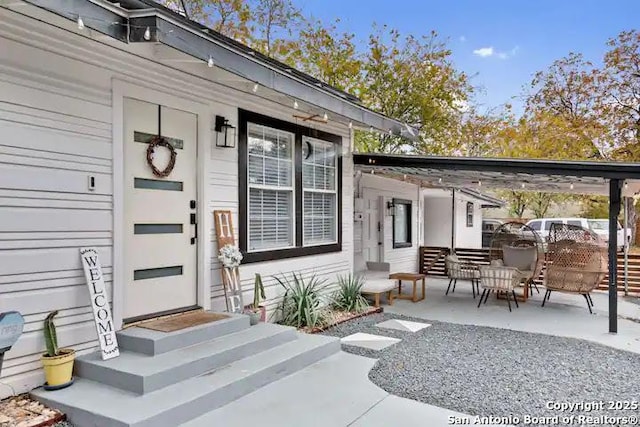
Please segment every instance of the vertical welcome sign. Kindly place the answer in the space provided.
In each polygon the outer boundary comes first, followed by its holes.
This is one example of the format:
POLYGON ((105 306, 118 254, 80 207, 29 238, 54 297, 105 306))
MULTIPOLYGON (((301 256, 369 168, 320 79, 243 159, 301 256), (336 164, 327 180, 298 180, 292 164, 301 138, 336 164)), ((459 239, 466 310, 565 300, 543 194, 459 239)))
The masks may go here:
POLYGON ((110 308, 105 284, 96 248, 80 248, 81 260, 90 294, 95 323, 103 360, 110 359, 119 356, 119 348, 117 343, 115 330, 110 308))
MULTIPOLYGON (((228 268, 222 267, 222 277, 225 294, 227 310, 236 313, 242 313, 244 309, 242 298, 242 293, 238 268, 228 268)), ((230 245, 235 246, 235 237, 233 233, 232 218, 231 210, 217 210, 213 212, 217 241, 218 251, 226 245, 230 245)))

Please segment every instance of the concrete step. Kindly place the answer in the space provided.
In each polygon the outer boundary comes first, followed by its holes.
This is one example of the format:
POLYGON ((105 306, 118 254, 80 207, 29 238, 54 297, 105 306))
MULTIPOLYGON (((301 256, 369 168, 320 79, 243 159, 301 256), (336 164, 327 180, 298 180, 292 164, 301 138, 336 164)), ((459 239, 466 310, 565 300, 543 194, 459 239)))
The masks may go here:
POLYGON ((325 336, 298 334, 297 339, 232 363, 225 367, 181 382, 150 393, 141 395, 108 386, 89 380, 78 378, 72 386, 58 391, 44 391, 41 387, 32 392, 35 398, 50 406, 63 410, 75 427, 174 427, 235 400, 267 384, 289 375, 330 355, 340 351, 340 344, 338 338, 325 336))
POLYGON ((229 318, 172 332, 163 332, 137 327, 133 327, 117 332, 117 338, 120 350, 122 350, 150 355, 156 355, 215 339, 250 327, 250 321, 248 316, 236 314, 225 313, 229 318))
POLYGON ((103 361, 99 352, 79 357, 76 362, 76 375, 80 377, 139 394, 145 394, 202 374, 273 347, 296 339, 296 332, 294 328, 266 323, 261 323, 252 327, 202 343, 153 356, 133 352, 123 351, 118 358, 103 361))

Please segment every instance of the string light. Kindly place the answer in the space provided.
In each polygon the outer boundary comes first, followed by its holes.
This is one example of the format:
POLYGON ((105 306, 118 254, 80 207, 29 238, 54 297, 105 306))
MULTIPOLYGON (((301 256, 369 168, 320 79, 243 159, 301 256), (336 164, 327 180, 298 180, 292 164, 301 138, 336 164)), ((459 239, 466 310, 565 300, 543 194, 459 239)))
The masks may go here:
POLYGON ((297 110, 299 108, 299 104, 298 104, 297 100, 294 100, 293 108, 297 110))
POLYGON ((403 176, 403 180, 406 181, 407 180, 407 176, 405 173, 403 176))
POLYGON ((348 126, 350 130, 351 129, 353 128, 353 123, 354 122, 350 121, 348 126))
POLYGON ((572 182, 570 185, 570 189, 573 190, 574 189, 574 185, 572 182))
POLYGON ((255 83, 252 89, 253 93, 257 93, 257 92, 259 88, 259 84, 257 83, 255 83))
POLYGON ((79 15, 77 21, 77 26, 79 30, 83 30, 85 27, 85 25, 81 17, 79 15))
POLYGON ((441 176, 438 180, 439 184, 443 183, 442 182, 442 180, 441 176))
POLYGON ((214 65, 214 61, 212 57, 213 56, 209 56, 209 58, 207 64, 209 68, 212 68, 214 65))
POLYGON ((147 26, 146 28, 143 36, 145 40, 149 41, 151 38, 151 32, 149 27, 147 26))
POLYGON ((388 129, 390 130, 388 131, 390 136, 393 136, 393 132, 392 129, 388 129))
POLYGON ((523 190, 526 186, 524 182, 521 184, 521 187, 523 190))
POLYGON ((369 132, 374 132, 374 129, 372 125, 369 129, 369 132))
POLYGON ((481 187, 482 185, 482 183, 480 179, 478 182, 478 187, 481 187))
POLYGON ((625 180, 624 189, 627 190, 628 188, 628 184, 625 180))
POLYGON ((329 117, 328 119, 328 114, 325 112, 323 116, 324 121, 328 121, 329 117))

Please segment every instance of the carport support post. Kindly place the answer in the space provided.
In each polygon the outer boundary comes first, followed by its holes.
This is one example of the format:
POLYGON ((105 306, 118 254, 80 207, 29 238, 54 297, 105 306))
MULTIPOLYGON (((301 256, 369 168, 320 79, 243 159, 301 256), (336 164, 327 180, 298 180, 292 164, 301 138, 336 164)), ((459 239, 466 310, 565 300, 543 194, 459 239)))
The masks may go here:
POLYGON ((621 207, 621 181, 618 179, 611 179, 609 189, 609 233, 608 250, 609 280, 608 284, 609 296, 609 333, 617 333, 617 231, 618 218, 621 207))

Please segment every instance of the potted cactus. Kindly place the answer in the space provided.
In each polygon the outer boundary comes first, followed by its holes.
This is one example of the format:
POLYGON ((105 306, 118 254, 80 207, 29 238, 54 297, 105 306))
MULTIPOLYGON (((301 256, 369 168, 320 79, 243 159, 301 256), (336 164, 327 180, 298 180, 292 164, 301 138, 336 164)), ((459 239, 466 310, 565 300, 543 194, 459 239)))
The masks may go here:
POLYGON ((245 308, 250 317, 250 324, 254 325, 262 321, 264 322, 266 318, 266 308, 260 305, 261 300, 267 299, 266 297, 262 280, 261 275, 256 273, 254 281, 254 294, 253 303, 245 308))
POLYGON ((72 384, 72 375, 75 356, 75 350, 72 349, 58 348, 56 329, 53 319, 58 314, 57 310, 50 313, 44 321, 44 335, 47 353, 43 354, 41 358, 44 369, 46 382, 45 389, 58 389, 66 387, 72 384))

